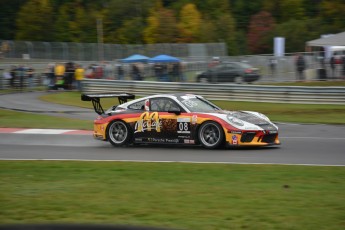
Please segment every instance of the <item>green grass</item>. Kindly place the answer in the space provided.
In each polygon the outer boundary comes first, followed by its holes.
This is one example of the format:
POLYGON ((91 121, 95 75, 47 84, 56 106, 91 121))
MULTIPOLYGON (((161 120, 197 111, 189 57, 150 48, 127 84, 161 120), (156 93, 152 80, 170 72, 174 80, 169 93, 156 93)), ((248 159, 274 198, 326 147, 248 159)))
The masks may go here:
POLYGON ((151 226, 162 226, 171 228, 208 230, 217 229, 301 229, 305 230, 326 229, 343 229, 345 225, 345 167, 307 167, 303 166, 241 165, 162 163, 87 162, 15 161, 0 161, 0 223, 90 223, 125 224, 151 226))
MULTIPOLYGON (((215 101, 213 102, 222 108, 229 110, 247 110, 260 112, 268 116, 271 120, 279 122, 319 123, 330 124, 345 124, 345 105, 324 105, 302 104, 269 103, 251 102, 223 101, 215 101)), ((61 93, 51 94, 42 96, 41 99, 48 102, 57 103, 88 108, 92 108, 92 104, 89 102, 82 102, 80 99, 80 93, 76 92, 65 92, 61 93)), ((113 105, 118 103, 116 98, 110 99, 108 98, 101 101, 104 108, 108 108, 113 105)))
MULTIPOLYGON (((66 118, 46 115, 28 113, 6 110, 0 110, 0 127, 19 128, 46 128, 69 129, 78 129, 89 130, 93 129, 93 122, 91 121, 82 120, 66 118)), ((95 116, 96 118, 96 113, 95 116)))

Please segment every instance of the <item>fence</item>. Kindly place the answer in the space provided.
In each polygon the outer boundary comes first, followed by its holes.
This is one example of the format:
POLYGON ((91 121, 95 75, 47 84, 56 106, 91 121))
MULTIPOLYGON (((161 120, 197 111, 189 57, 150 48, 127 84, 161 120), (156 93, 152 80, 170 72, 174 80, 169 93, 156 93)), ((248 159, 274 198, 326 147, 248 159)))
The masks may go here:
POLYGON ((157 82, 137 81, 98 80, 92 80, 88 79, 83 81, 83 93, 117 92, 129 92, 139 96, 145 96, 154 94, 173 93, 181 92, 188 93, 198 94, 212 100, 224 100, 241 101, 264 102, 289 103, 312 104, 338 104, 345 105, 345 87, 308 87, 276 86, 268 86, 228 84, 212 84, 190 83, 164 82, 166 83, 157 82))
MULTIPOLYGON (((207 69, 207 65, 211 60, 213 56, 218 56, 223 61, 238 61, 245 62, 260 69, 261 77, 259 81, 264 82, 277 82, 296 81, 295 53, 286 53, 285 56, 276 58, 270 55, 230 56, 226 56, 226 45, 222 43, 188 44, 157 44, 135 45, 108 44, 86 43, 48 42, 16 41, 0 40, 1 44, 5 44, 2 49, 2 58, 0 54, 0 68, 7 72, 12 65, 29 65, 35 69, 37 74, 40 75, 44 73, 49 63, 65 62, 70 61, 80 64, 85 68, 91 64, 104 65, 100 60, 106 60, 114 68, 118 64, 120 59, 127 57, 133 54, 138 53, 151 57, 163 53, 178 57, 182 59, 185 65, 185 72, 188 82, 195 81, 197 73, 207 69), (273 58, 275 58, 276 62, 274 73, 270 68, 269 62, 273 58), (99 52, 100 46, 104 52, 99 52), (103 57, 98 56, 102 53, 103 57)), ((326 69, 326 74, 323 78, 333 75, 327 60, 323 59, 318 52, 303 53, 307 64, 307 69, 305 73, 306 80, 320 80, 320 69, 326 69)), ((345 77, 341 71, 342 67, 339 63, 334 72, 334 78, 340 78, 345 77)), ((144 73, 147 77, 152 75, 152 68, 148 65, 144 65, 144 73)), ((116 74, 114 73, 111 78, 116 79, 116 74)), ((129 72, 129 67, 125 65, 125 69, 129 72)))
POLYGON ((2 53, 3 58, 22 58, 39 59, 55 61, 111 61, 124 58, 137 53, 151 57, 162 54, 166 54, 178 57, 196 57, 219 56, 226 56, 227 50, 225 43, 213 43, 191 44, 172 44, 170 43, 137 45, 115 44, 81 43, 63 42, 44 42, 22 41, 18 41, 0 40, 3 48, 2 53))

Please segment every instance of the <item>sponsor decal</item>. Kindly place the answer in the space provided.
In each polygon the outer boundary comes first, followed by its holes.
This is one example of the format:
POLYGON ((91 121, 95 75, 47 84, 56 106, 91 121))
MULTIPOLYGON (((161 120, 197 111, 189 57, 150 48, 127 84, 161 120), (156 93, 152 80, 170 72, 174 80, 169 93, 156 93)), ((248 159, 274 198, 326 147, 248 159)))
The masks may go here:
POLYGON ((197 119, 198 119, 197 115, 193 115, 191 121, 191 122, 193 125, 197 124, 197 119))
POLYGON ((232 138, 232 144, 237 145, 238 143, 238 139, 236 135, 233 135, 232 138))
POLYGON ((148 143, 149 142, 156 143, 179 143, 179 140, 177 139, 159 138, 147 138, 148 143))
POLYGON ((190 139, 191 138, 190 135, 183 135, 185 136, 179 135, 181 136, 177 136, 177 138, 182 139, 190 139))
POLYGON ((275 131, 266 131, 270 134, 277 134, 279 132, 275 131))
POLYGON ((190 118, 178 118, 177 121, 177 133, 183 134, 188 133, 190 133, 191 128, 189 127, 191 126, 190 123, 190 118))
POLYGON ((154 128, 157 132, 161 132, 162 122, 157 112, 154 112, 150 114, 149 112, 145 112, 141 114, 139 119, 135 124, 135 129, 134 133, 141 132, 150 131, 154 128))
POLYGON ((149 104, 149 100, 148 98, 145 102, 145 107, 144 105, 145 111, 149 111, 149 107, 150 103, 149 104))
POLYGON ((189 140, 188 139, 184 140, 184 143, 187 144, 193 144, 196 142, 193 140, 189 140))
POLYGON ((142 142, 142 138, 135 138, 135 142, 142 142))
POLYGON ((242 131, 235 131, 233 130, 229 132, 232 134, 242 134, 242 131))

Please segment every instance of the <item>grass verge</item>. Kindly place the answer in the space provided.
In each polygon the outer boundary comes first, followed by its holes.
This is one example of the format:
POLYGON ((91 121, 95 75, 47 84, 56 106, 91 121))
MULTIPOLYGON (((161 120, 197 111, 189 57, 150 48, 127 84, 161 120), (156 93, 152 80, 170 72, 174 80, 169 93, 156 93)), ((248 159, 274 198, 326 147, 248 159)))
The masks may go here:
POLYGON ((92 121, 73 119, 46 115, 36 114, 6 110, 0 110, 0 127, 19 128, 45 128, 68 129, 74 129, 91 130, 93 129, 93 125, 92 121))
POLYGON ((345 167, 319 167, 260 165, 239 165, 160 163, 90 162, 14 161, 0 161, 0 223, 91 223, 122 224, 169 227, 171 228, 208 230, 217 229, 301 229, 305 230, 324 229, 330 230, 341 229, 345 226, 345 181, 345 167))

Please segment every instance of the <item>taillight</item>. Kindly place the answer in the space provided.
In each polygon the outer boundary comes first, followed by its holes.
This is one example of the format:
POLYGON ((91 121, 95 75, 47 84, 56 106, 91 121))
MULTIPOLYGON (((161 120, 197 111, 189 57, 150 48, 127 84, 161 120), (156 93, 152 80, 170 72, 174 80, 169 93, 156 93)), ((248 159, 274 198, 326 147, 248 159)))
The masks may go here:
POLYGON ((247 69, 246 68, 245 73, 252 73, 253 72, 252 69, 247 69))

